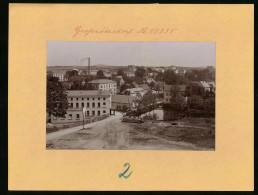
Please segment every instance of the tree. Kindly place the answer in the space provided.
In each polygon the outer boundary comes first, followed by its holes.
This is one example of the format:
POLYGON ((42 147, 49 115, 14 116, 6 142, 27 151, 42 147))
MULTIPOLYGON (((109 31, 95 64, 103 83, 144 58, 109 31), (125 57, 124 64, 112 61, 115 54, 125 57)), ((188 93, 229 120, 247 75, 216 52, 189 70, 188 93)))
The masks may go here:
POLYGON ((196 95, 194 95, 188 98, 188 105, 190 109, 198 109, 202 106, 201 103, 201 97, 196 95))
POLYGON ((203 97, 205 96, 205 91, 203 87, 197 85, 191 84, 190 84, 186 86, 186 93, 185 91, 186 96, 191 96, 195 95, 203 97))
POLYGON ((184 99, 181 94, 180 89, 181 88, 177 85, 173 85, 170 90, 171 97, 170 101, 172 108, 178 111, 182 111, 184 108, 186 104, 185 100, 184 99))
POLYGON ((122 69, 119 69, 117 72, 117 76, 124 76, 125 75, 122 69))
POLYGON ((152 81, 149 85, 150 88, 153 89, 155 88, 155 83, 152 81))
POLYGON ((206 99, 204 103, 204 110, 211 112, 215 112, 215 98, 213 97, 209 97, 211 98, 206 99))
POLYGON ((58 117, 64 117, 68 108, 68 105, 67 96, 65 92, 64 88, 61 82, 58 81, 58 78, 52 76, 48 76, 47 79, 47 112, 50 116, 51 115, 58 117))
POLYGON ((140 67, 138 67, 135 72, 135 76, 137 77, 141 77, 141 78, 145 76, 146 72, 146 70, 144 68, 140 67))
POLYGON ((67 71, 64 77, 66 80, 70 81, 72 81, 70 79, 72 78, 70 77, 77 76, 78 76, 78 71, 76 70, 70 70, 68 71, 67 71))
POLYGON ((96 77, 98 78, 96 79, 102 79, 106 78, 102 70, 98 70, 100 71, 97 71, 96 77))

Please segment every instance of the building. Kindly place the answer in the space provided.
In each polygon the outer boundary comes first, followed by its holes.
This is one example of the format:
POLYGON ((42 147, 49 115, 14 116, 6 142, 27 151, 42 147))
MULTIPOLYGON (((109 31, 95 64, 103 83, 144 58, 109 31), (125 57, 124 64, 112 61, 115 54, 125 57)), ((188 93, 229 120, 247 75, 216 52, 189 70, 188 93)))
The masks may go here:
POLYGON ((135 65, 128 65, 128 70, 133 73, 137 70, 136 69, 135 65))
POLYGON ((207 83, 204 81, 192 81, 191 84, 199 86, 203 88, 204 88, 205 91, 210 91, 211 86, 207 83))
POLYGON ((178 86, 178 89, 181 95, 184 96, 185 94, 186 89, 186 85, 165 85, 164 88, 164 103, 170 103, 171 97, 171 90, 176 89, 178 86))
POLYGON ((147 91, 140 87, 136 87, 138 88, 133 88, 127 89, 122 92, 122 94, 130 93, 130 96, 137 97, 139 99, 141 99, 147 92, 147 91))
POLYGON ((162 67, 155 67, 154 70, 158 71, 156 72, 160 72, 164 73, 165 69, 162 67))
POLYGON ((212 66, 207 66, 207 68, 209 72, 213 72, 214 71, 214 67, 212 66))
POLYGON ((97 116, 95 117, 102 116, 107 116, 110 114, 111 104, 111 94, 109 91, 93 90, 71 90, 67 91, 67 97, 69 105, 69 107, 67 111, 67 113, 64 118, 59 118, 52 115, 51 118, 51 122, 54 123, 71 123, 81 121, 83 121, 83 116, 86 120, 86 118, 97 116), (83 115, 82 110, 84 106, 86 109, 86 111, 83 115))
POLYGON ((95 89, 98 90, 104 90, 111 91, 112 95, 116 95, 117 91, 117 85, 115 81, 107 79, 100 79, 96 80, 93 80, 87 83, 90 85, 95 89))
POLYGON ((140 87, 146 91, 146 92, 150 90, 150 87, 146 84, 140 84, 139 87, 140 87))
POLYGON ((126 110, 130 109, 128 110, 135 108, 136 104, 136 102, 137 98, 132 96, 122 95, 113 95, 112 98, 112 107, 110 107, 114 110, 126 110))
POLYGON ((65 75, 67 70, 52 70, 51 72, 53 77, 57 77, 59 80, 60 81, 67 81, 67 78, 66 80, 65 75))
POLYGON ((119 86, 120 86, 124 84, 125 82, 122 77, 123 76, 118 76, 112 79, 112 80, 116 81, 118 87, 119 86))
POLYGON ((211 81, 206 83, 209 85, 210 85, 211 89, 215 89, 215 82, 211 81))
POLYGON ((149 85, 152 81, 153 82, 155 83, 155 79, 151 77, 150 77, 149 78, 148 77, 146 81, 149 85))

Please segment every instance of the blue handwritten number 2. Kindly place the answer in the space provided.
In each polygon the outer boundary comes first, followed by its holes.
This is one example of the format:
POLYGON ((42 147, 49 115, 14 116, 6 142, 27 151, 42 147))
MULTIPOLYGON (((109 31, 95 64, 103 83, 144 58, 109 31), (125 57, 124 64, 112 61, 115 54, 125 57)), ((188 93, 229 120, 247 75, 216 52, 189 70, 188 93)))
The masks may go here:
POLYGON ((119 174, 119 178, 123 177, 127 179, 128 178, 129 178, 132 173, 132 170, 126 177, 125 173, 126 174, 130 167, 130 164, 129 163, 125 163, 124 166, 124 167, 128 166, 126 170, 122 173, 119 174))

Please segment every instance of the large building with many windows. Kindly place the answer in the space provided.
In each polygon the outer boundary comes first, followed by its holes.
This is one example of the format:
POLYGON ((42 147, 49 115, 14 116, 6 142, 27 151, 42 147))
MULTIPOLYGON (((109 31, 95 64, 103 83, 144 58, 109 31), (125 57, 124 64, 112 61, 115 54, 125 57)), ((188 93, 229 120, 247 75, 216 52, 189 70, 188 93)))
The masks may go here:
POLYGON ((51 122, 54 123, 68 123, 82 121, 84 116, 84 119, 100 116, 105 116, 110 115, 111 103, 111 92, 107 91, 97 90, 71 90, 67 91, 67 97, 69 105, 66 116, 64 118, 60 118, 52 116, 51 117, 51 122), (84 114, 83 113, 83 108, 87 109, 86 110, 84 114))
POLYGON ((113 94, 111 95, 116 95, 117 91, 117 85, 115 81, 107 79, 100 79, 96 80, 93 80, 87 83, 90 85, 95 89, 98 90, 106 90, 111 92, 113 94))

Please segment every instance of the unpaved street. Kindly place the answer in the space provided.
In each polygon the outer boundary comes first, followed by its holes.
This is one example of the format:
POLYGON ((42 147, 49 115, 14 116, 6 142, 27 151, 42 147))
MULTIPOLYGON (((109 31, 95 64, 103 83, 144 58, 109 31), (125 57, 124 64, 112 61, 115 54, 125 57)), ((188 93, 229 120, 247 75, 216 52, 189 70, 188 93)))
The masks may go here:
POLYGON ((55 132, 47 134, 47 149, 78 149, 101 150, 122 150, 120 149, 129 150, 195 150, 207 150, 207 148, 199 148, 192 144, 184 142, 174 141, 157 136, 147 133, 145 133, 142 129, 143 124, 139 124, 125 123, 121 121, 122 116, 120 113, 116 113, 116 116, 112 116, 102 121, 100 121, 90 124, 85 125, 85 129, 83 131, 82 126, 76 127, 55 132))

